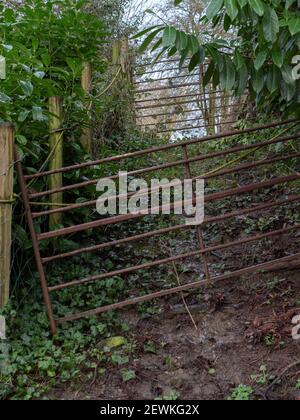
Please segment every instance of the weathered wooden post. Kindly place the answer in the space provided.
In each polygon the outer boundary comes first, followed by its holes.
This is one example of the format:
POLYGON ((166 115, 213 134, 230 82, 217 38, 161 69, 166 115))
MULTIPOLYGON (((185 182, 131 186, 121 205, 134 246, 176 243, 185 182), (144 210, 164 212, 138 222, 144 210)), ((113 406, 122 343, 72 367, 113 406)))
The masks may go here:
POLYGON ((14 129, 12 125, 8 123, 0 125, 0 308, 3 308, 7 303, 9 299, 10 275, 11 247, 12 210, 13 184, 14 161, 13 163, 14 132, 14 129))
MULTIPOLYGON (((85 99, 88 101, 91 88, 92 80, 92 67, 91 63, 86 62, 83 64, 83 68, 81 80, 81 85, 85 95, 85 99)), ((83 146, 87 153, 91 154, 92 152, 93 130, 91 126, 89 127, 84 127, 83 130, 81 140, 83 146)), ((90 114, 91 108, 90 104, 88 102, 87 109, 88 114, 90 114)), ((91 122, 91 118, 89 118, 89 125, 91 122)))
POLYGON ((122 71, 124 77, 128 83, 132 83, 133 79, 132 70, 132 64, 130 55, 129 42, 129 38, 125 37, 121 39, 120 44, 120 63, 122 71))
POLYGON ((113 65, 117 65, 120 64, 120 57, 121 45, 119 40, 118 40, 114 42, 112 50, 112 63, 113 65))
MULTIPOLYGON (((49 164, 50 170, 55 170, 63 167, 63 142, 62 119, 62 97, 49 97, 49 107, 50 117, 49 121, 50 141, 49 145, 50 149, 50 159, 49 164)), ((63 185, 63 180, 62 173, 49 175, 49 186, 51 190, 61 188, 63 185)), ((50 231, 62 223, 62 213, 51 214, 49 220, 50 231)), ((61 207, 63 200, 63 192, 58 192, 51 195, 52 208, 61 207)))

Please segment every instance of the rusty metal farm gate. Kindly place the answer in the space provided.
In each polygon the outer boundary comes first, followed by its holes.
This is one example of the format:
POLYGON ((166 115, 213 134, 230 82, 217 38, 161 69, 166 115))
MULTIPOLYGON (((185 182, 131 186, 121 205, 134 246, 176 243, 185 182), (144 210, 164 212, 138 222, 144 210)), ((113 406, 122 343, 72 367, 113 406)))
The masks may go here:
POLYGON ((248 98, 248 91, 238 99, 231 93, 215 87, 211 81, 204 86, 203 82, 210 63, 205 63, 189 72, 187 60, 180 68, 178 58, 170 58, 156 62, 144 60, 135 64, 133 79, 135 98, 135 109, 137 125, 144 131, 151 131, 164 136, 174 133, 178 136, 213 134, 231 130, 240 119, 245 119, 249 122, 257 118, 255 108, 248 98))
MULTIPOLYGON (((288 266, 292 261, 299 260, 300 253, 297 234, 300 224, 283 222, 278 228, 226 241, 214 241, 208 244, 203 234, 203 229, 208 226, 248 217, 252 214, 265 214, 269 209, 288 208, 293 212, 299 212, 300 188, 299 182, 300 134, 300 120, 280 121, 266 125, 218 133, 208 136, 198 136, 148 149, 73 165, 55 170, 24 175, 21 161, 15 156, 19 180, 28 222, 32 238, 36 261, 52 333, 57 331, 58 324, 98 314, 183 291, 197 289, 209 284, 214 284, 226 279, 271 269, 279 264, 288 266), (97 199, 51 209, 45 200, 54 193, 81 190, 96 185, 99 179, 86 178, 85 171, 92 167, 104 168, 112 164, 117 168, 130 162, 136 167, 129 172, 129 177, 160 173, 171 168, 182 168, 182 179, 187 176, 193 179, 204 178, 208 187, 210 182, 214 182, 214 190, 209 188, 205 198, 206 205, 216 204, 222 200, 227 200, 226 207, 218 214, 207 214, 202 226, 191 226, 184 223, 172 224, 166 228, 149 231, 81 248, 68 252, 44 255, 41 244, 45 241, 111 225, 118 226, 129 220, 141 220, 149 216, 150 212, 102 217, 83 223, 40 232, 35 231, 35 220, 57 213, 65 214, 79 209, 95 207, 97 199), (166 288, 144 295, 130 295, 126 300, 78 313, 70 313, 67 317, 59 318, 53 313, 52 293, 107 279, 116 276, 122 276, 187 259, 193 257, 203 258, 206 277, 195 282, 182 284, 177 287, 166 288), (126 245, 134 242, 143 241, 188 229, 196 231, 198 240, 196 247, 188 252, 108 272, 101 272, 97 275, 60 283, 54 283, 47 273, 47 266, 63 259, 68 259, 80 255, 126 245), (286 249, 283 256, 255 264, 251 264, 234 271, 224 268, 223 272, 216 275, 211 271, 210 262, 211 252, 230 249, 233 253, 244 244, 255 243, 273 239, 278 241, 286 234, 293 235, 295 250, 286 249), (33 191, 30 187, 32 183, 56 174, 73 174, 78 177, 78 182, 73 184, 66 183, 62 188, 54 190, 33 191), (266 168, 260 179, 240 185, 234 177, 244 173, 248 173, 259 168, 266 168), (251 202, 247 197, 257 191, 267 191, 265 202, 251 202), (227 179, 231 176, 235 180, 234 184, 228 181, 219 184, 214 181, 227 179), (271 173, 266 169, 280 165, 280 174, 276 174, 275 168, 271 173), (43 211, 34 205, 38 200, 44 207, 43 211), (247 194, 246 200, 235 204, 247 194), (170 161, 170 155, 174 152, 175 159, 170 161), (159 164, 154 160, 159 155, 159 164), (275 195, 273 188, 277 188, 275 195)), ((110 173, 105 177, 114 180, 118 178, 117 173, 110 173)), ((182 206, 183 202, 175 202, 172 207, 182 206)))

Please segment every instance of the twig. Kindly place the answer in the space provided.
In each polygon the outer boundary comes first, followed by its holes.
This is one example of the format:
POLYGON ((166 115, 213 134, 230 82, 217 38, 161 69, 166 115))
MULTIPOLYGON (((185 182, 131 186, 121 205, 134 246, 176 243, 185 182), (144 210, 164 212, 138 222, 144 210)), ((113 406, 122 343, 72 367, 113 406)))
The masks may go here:
MULTIPOLYGON (((185 298, 183 292, 181 292, 181 296, 186 309, 191 320, 196 330, 198 331, 198 327, 192 315, 191 311, 190 311, 185 298)), ((173 266, 174 273, 177 279, 178 285, 181 286, 181 284, 178 272, 174 261, 173 263, 172 262, 173 266)))
POLYGON ((285 376, 288 371, 300 365, 300 360, 297 361, 287 366, 281 373, 268 387, 264 394, 266 400, 267 398, 268 400, 268 394, 275 385, 285 376))
MULTIPOLYGON (((197 325, 195 321, 189 308, 183 293, 184 292, 180 292, 181 296, 183 302, 187 312, 194 326, 197 331, 199 330, 197 325)), ((172 263, 174 273, 177 280, 178 286, 181 286, 181 283, 179 275, 175 262, 172 263)), ((169 253, 172 258, 172 253, 171 251, 165 244, 161 243, 161 246, 166 249, 169 253)))

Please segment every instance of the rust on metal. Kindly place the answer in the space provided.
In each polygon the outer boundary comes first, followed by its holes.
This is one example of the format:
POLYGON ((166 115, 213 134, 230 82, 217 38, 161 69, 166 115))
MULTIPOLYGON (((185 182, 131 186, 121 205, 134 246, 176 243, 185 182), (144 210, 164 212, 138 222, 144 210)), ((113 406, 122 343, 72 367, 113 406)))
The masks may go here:
POLYGON ((62 323, 70 321, 74 321, 83 318, 88 317, 110 311, 123 308, 127 306, 135 305, 143 302, 164 297, 172 294, 176 294, 184 291, 196 289, 213 284, 218 284, 219 282, 233 278, 237 278, 247 274, 264 271, 271 270, 283 264, 295 261, 299 261, 300 257, 300 253, 299 253, 279 259, 273 260, 272 261, 242 269, 220 276, 207 280, 203 280, 164 290, 135 298, 128 299, 122 302, 116 303, 92 310, 68 316, 63 318, 57 319, 57 322, 62 323))
POLYGON ((219 140, 238 135, 244 135, 281 126, 285 126, 294 123, 300 124, 299 119, 290 119, 290 120, 279 122, 275 122, 245 129, 235 130, 203 137, 199 137, 178 143, 174 143, 137 151, 115 156, 73 165, 62 168, 56 170, 40 172, 30 175, 25 176, 26 181, 55 174, 56 173, 64 173, 108 163, 117 162, 131 158, 143 156, 150 154, 169 150, 180 147, 184 145, 194 145, 198 143, 207 142, 213 140, 219 140))
MULTIPOLYGON (((142 234, 132 236, 117 240, 75 250, 70 252, 47 257, 42 259, 43 264, 45 264, 59 260, 76 256, 81 254, 94 252, 111 247, 122 245, 127 243, 151 238, 155 236, 159 236, 181 230, 191 229, 191 226, 184 224, 180 224, 167 228, 156 230, 142 234)), ((232 218, 247 215, 276 207, 285 206, 300 200, 300 194, 295 196, 289 196, 284 200, 278 200, 273 202, 269 202, 262 205, 252 207, 232 212, 225 213, 224 215, 207 218, 204 222, 205 224, 222 221, 232 218)))
MULTIPOLYGON (((187 159, 168 164, 167 168, 179 166, 206 160, 209 158, 224 156, 241 151, 252 149, 263 146, 278 143, 284 143, 293 139, 299 138, 300 136, 295 137, 293 136, 285 138, 275 139, 271 141, 253 145, 249 145, 237 148, 229 149, 225 152, 217 152, 205 155, 201 155, 194 158, 187 159)), ((252 163, 248 163, 232 168, 206 174, 191 178, 194 180, 201 178, 208 179, 228 174, 234 174, 247 169, 252 169, 258 167, 263 166, 282 161, 290 160, 299 156, 299 153, 295 153, 287 156, 280 156, 262 160, 252 163)), ((66 212, 73 210, 94 206, 96 205, 97 200, 90 200, 92 201, 82 202, 77 204, 67 205, 63 207, 58 207, 54 209, 36 213, 32 213, 33 218, 54 214, 60 212, 66 212)), ((159 165, 161 166, 154 168, 151 167, 151 171, 155 171, 163 169, 166 169, 166 166, 159 165)), ((156 190, 150 189, 151 190, 140 191, 140 194, 144 193, 150 193, 156 190)), ((136 193, 129 193, 127 196, 129 198, 136 193)), ((140 171, 149 171, 150 168, 147 168, 140 171)), ((119 195, 115 198, 123 198, 123 195, 119 195)), ((127 175, 131 176, 134 174, 130 173, 127 175)), ((116 176, 109 179, 116 179, 116 176)))
MULTIPOLYGON (((282 198, 258 204, 212 216, 207 216, 201 226, 180 224, 150 231, 90 246, 80 247, 76 250, 55 255, 41 256, 40 242, 46 240, 79 233, 92 229, 114 225, 144 217, 165 209, 164 205, 135 214, 127 214, 107 217, 51 231, 35 232, 33 218, 48 216, 56 212, 70 212, 80 208, 94 206, 97 200, 91 200, 83 203, 71 204, 65 207, 35 212, 31 211, 35 204, 30 202, 31 199, 43 197, 58 191, 68 191, 96 184, 99 180, 92 179, 53 190, 29 193, 29 181, 57 173, 66 173, 95 166, 124 161, 143 156, 150 156, 155 153, 178 149, 183 151, 183 159, 154 166, 141 168, 129 172, 127 176, 155 173, 168 168, 180 167, 184 169, 186 177, 195 181, 199 178, 210 179, 264 166, 299 159, 300 153, 292 149, 281 155, 268 154, 264 159, 245 162, 237 166, 225 167, 201 175, 192 173, 191 164, 204 161, 210 163, 216 158, 223 158, 239 152, 261 150, 266 146, 277 144, 286 144, 290 141, 300 139, 299 130, 295 133, 245 145, 240 143, 230 147, 205 154, 190 156, 189 146, 200 145, 205 142, 221 140, 239 135, 256 134, 262 135, 268 129, 284 126, 288 127, 286 131, 295 129, 299 121, 292 120, 267 124, 242 130, 237 130, 165 145, 61 168, 53 171, 46 171, 24 177, 21 162, 17 164, 19 180, 39 274, 52 334, 56 333, 58 323, 70 321, 116 309, 153 299, 219 282, 230 278, 264 270, 268 270, 281 264, 300 259, 299 253, 245 268, 215 277, 211 270, 209 259, 211 253, 291 233, 300 229, 300 224, 285 226, 279 229, 244 237, 240 239, 209 245, 204 243, 203 227, 239 217, 283 206, 294 206, 300 203, 300 194, 287 194, 282 198), (104 280, 114 276, 122 276, 145 269, 149 269, 195 257, 202 258, 206 279, 167 289, 156 291, 152 293, 79 313, 58 319, 54 317, 50 294, 66 289, 104 280), (82 279, 77 279, 59 284, 49 286, 46 273, 47 265, 56 261, 80 255, 147 239, 182 230, 196 231, 198 249, 166 258, 158 258, 148 262, 108 272, 104 272, 82 279)), ((213 203, 219 200, 238 196, 258 190, 264 190, 279 185, 284 185, 286 190, 289 183, 300 179, 300 175, 294 167, 288 175, 276 177, 270 179, 206 194, 205 203, 213 203)), ((196 196, 191 199, 177 201, 170 206, 172 210, 182 207, 183 203, 195 204, 196 196)), ((119 175, 111 174, 108 179, 117 179, 119 175)), ((148 194, 152 189, 138 192, 148 194)))

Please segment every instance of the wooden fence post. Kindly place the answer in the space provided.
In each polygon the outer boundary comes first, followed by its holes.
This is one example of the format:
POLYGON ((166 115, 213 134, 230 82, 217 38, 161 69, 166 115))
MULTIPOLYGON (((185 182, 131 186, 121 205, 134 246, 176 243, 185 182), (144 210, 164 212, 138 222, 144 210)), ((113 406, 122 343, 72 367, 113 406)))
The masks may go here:
MULTIPOLYGON (((58 169, 63 167, 63 142, 62 119, 62 97, 49 97, 49 107, 50 117, 49 121, 50 141, 49 145, 50 147, 49 153, 50 153, 49 169, 52 170, 58 169)), ((63 178, 62 173, 49 175, 49 186, 51 190, 63 187, 63 178)), ((49 224, 50 230, 55 229, 56 226, 62 224, 62 214, 60 213, 50 215, 49 220, 49 224)), ((50 198, 52 204, 51 208, 61 207, 63 200, 63 192, 57 192, 59 193, 52 194, 50 198)))
POLYGON ((133 81, 132 66, 130 54, 129 43, 129 38, 125 37, 121 39, 120 46, 120 63, 122 70, 122 72, 128 83, 132 83, 133 81))
POLYGON ((112 64, 115 65, 119 65, 120 63, 120 52, 121 48, 120 41, 118 40, 114 42, 112 50, 112 64))
POLYGON ((11 246, 12 209, 14 163, 13 161, 14 129, 10 123, 8 123, 0 125, 0 308, 3 308, 7 303, 9 299, 10 275, 11 246))
MULTIPOLYGON (((84 91, 85 95, 85 99, 88 99, 91 87, 92 81, 92 67, 91 63, 86 62, 84 63, 83 64, 83 68, 81 80, 81 85, 84 91)), ((81 141, 83 146, 87 153, 91 154, 92 152, 93 131, 92 127, 84 127, 83 129, 81 141)), ((90 115, 90 104, 88 104, 87 109, 87 110, 90 115)), ((89 122, 90 124, 91 122, 91 118, 89 122)))

